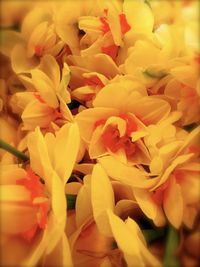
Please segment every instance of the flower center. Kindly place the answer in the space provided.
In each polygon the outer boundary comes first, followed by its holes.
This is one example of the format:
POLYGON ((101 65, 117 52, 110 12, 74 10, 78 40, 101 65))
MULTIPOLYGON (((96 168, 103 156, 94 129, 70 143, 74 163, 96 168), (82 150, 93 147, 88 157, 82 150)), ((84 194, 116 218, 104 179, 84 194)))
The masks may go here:
MULTIPOLYGON (((103 142, 104 146, 112 152, 115 153, 122 148, 125 152, 127 157, 131 156, 135 153, 136 147, 135 143, 132 142, 130 135, 133 132, 137 130, 137 125, 133 118, 130 116, 126 114, 122 114, 118 116, 126 121, 126 131, 124 135, 125 136, 120 136, 120 133, 116 125, 111 124, 107 126, 101 137, 103 142)), ((105 123, 105 119, 98 120, 95 124, 96 127, 105 123)))

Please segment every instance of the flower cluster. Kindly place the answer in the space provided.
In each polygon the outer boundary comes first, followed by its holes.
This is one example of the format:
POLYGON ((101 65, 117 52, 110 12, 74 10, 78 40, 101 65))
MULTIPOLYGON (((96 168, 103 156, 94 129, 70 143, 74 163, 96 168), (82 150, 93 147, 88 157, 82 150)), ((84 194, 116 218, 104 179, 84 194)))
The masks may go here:
POLYGON ((62 1, 30 1, 2 2, 2 8, 9 11, 1 18, 0 62, 3 67, 0 79, 0 122, 1 126, 0 155, 0 194, 1 266, 20 266, 101 267, 178 266, 198 266, 199 255, 190 248, 200 244, 199 231, 200 169, 199 157, 200 153, 200 75, 199 20, 198 16, 199 2, 194 0, 171 1, 145 0, 64 0, 62 1))

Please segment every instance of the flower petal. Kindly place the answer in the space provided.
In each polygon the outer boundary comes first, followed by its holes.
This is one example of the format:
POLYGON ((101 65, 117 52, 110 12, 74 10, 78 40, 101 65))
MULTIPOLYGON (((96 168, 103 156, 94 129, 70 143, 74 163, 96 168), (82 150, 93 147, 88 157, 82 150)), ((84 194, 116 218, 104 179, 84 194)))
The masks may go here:
POLYGON ((179 228, 181 224, 183 217, 183 197, 182 197, 180 185, 175 182, 175 179, 170 179, 170 182, 164 193, 163 205, 165 213, 167 217, 170 222, 175 228, 179 228))
POLYGON ((60 177, 64 184, 66 183, 69 178, 74 167, 75 162, 78 154, 80 142, 79 130, 77 124, 75 123, 67 123, 56 133, 55 154, 55 170, 60 177))
POLYGON ((100 232, 101 232, 106 235, 110 236, 111 235, 109 225, 106 214, 106 210, 108 209, 113 210, 114 208, 114 195, 112 187, 109 179, 100 164, 96 164, 93 169, 91 180, 91 199, 94 217, 95 220, 100 232))

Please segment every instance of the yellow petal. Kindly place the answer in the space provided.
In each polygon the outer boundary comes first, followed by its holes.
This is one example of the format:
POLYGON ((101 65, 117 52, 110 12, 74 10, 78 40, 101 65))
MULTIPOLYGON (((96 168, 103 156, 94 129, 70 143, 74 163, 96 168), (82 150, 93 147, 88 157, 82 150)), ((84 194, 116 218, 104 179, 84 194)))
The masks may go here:
POLYGON ((44 21, 35 26, 34 30, 31 32, 30 37, 28 43, 27 49, 27 53, 28 57, 30 57, 34 56, 35 52, 35 46, 39 44, 39 45, 44 43, 46 38, 46 34, 48 25, 48 22, 46 21, 44 21))
POLYGON ((58 96, 60 103, 60 111, 63 116, 64 119, 70 122, 74 122, 74 119, 72 114, 70 110, 62 98, 58 96))
POLYGON ((60 71, 59 66, 56 61, 54 57, 48 54, 43 56, 40 62, 39 69, 47 75, 52 82, 56 89, 58 87, 60 80, 60 71))
POLYGON ((44 103, 41 103, 37 100, 33 100, 27 105, 21 117, 24 123, 24 130, 33 130, 37 127, 35 126, 40 126, 41 128, 45 128, 49 127, 51 121, 54 120, 55 116, 54 112, 56 111, 44 103))
MULTIPOLYGON (((141 40, 138 40, 133 48, 131 48, 130 53, 127 58, 125 62, 125 73, 128 74, 136 74, 136 70, 145 71, 146 68, 155 64, 158 63, 158 56, 160 51, 156 46, 149 42, 141 40)), ((129 34, 128 32, 127 36, 129 34)), ((129 2, 128 0, 126 1, 129 2)))
POLYGON ((178 151, 176 155, 178 155, 183 154, 186 149, 190 146, 194 145, 198 147, 199 145, 200 128, 200 127, 199 125, 198 127, 197 127, 191 132, 190 133, 185 139, 183 144, 179 150, 178 151))
POLYGON ((55 172, 56 171, 53 171, 51 179, 52 179, 51 194, 51 205, 52 211, 58 224, 62 224, 66 219, 66 210, 67 210, 65 193, 64 186, 61 180, 55 172))
POLYGON ((134 261, 134 266, 144 266, 144 263, 142 259, 137 235, 131 231, 121 219, 115 215, 112 211, 108 210, 107 209, 107 214, 112 232, 115 239, 117 243, 118 247, 123 253, 125 258, 128 265, 129 267, 134 261))
POLYGON ((54 90, 54 85, 50 78, 43 72, 38 69, 36 69, 31 71, 32 79, 37 91, 38 91, 43 100, 51 107, 53 108, 57 108, 58 106, 58 101, 56 95, 55 88, 54 90))
POLYGON ((74 167, 75 162, 78 154, 80 142, 79 130, 77 124, 75 123, 66 123, 56 134, 55 155, 55 171, 56 171, 63 182, 65 184, 69 178, 74 167))
POLYGON ((135 221, 129 218, 128 218, 126 222, 127 227, 128 227, 134 235, 135 232, 135 236, 137 233, 140 239, 139 241, 141 252, 146 262, 147 266, 156 266, 160 267, 161 265, 161 264, 150 252, 146 246, 144 238, 142 233, 138 226, 135 222, 135 221))
POLYGON ((166 169, 163 175, 159 176, 156 180, 158 181, 157 184, 150 190, 152 191, 154 190, 166 181, 168 180, 170 175, 176 167, 186 162, 191 158, 192 158, 193 154, 189 154, 185 155, 179 156, 172 162, 171 162, 170 166, 166 169))
POLYGON ((27 40, 29 39, 30 35, 38 24, 39 24, 43 21, 47 20, 50 15, 45 9, 40 7, 36 7, 28 13, 25 17, 22 24, 22 33, 23 37, 27 40))
POLYGON ((86 220, 86 219, 92 215, 92 211, 91 194, 91 186, 87 184, 84 184, 80 189, 77 196, 76 203, 76 223, 77 227, 80 227, 86 220))
POLYGON ((151 124, 155 124, 162 120, 163 120, 169 115, 171 108, 168 102, 164 100, 157 98, 155 98, 150 96, 148 97, 144 97, 140 99, 136 102, 134 102, 134 106, 133 104, 129 111, 133 113, 142 120, 144 124, 148 125, 151 124))
POLYGON ((183 217, 183 197, 182 197, 180 185, 176 183, 174 179, 172 179, 171 178, 170 183, 164 193, 163 205, 165 213, 167 217, 170 222, 175 228, 179 228, 181 224, 183 217))
POLYGON ((157 156, 153 158, 150 164, 150 169, 151 173, 155 174, 156 175, 160 174, 162 172, 163 168, 163 162, 161 157, 157 156))
POLYGON ((24 44, 24 41, 22 37, 18 32, 9 30, 1 30, 1 36, 0 49, 1 53, 2 53, 7 56, 10 57, 12 51, 14 47, 17 43, 24 44))
POLYGON ((103 169, 100 164, 96 164, 93 169, 91 180, 91 199, 93 211, 94 218, 100 232, 101 232, 106 235, 110 236, 111 234, 109 226, 109 223, 107 219, 106 210, 108 209, 113 210, 114 208, 114 195, 112 187, 110 181, 108 177, 103 169))
POLYGON ((151 195, 147 190, 141 189, 135 189, 137 188, 133 189, 134 195, 138 204, 147 217, 148 217, 153 220, 154 220, 157 214, 157 206, 156 204, 151 197, 151 195))
POLYGON ((147 4, 141 1, 133 1, 125 0, 123 4, 123 9, 126 16, 127 20, 130 25, 132 30, 136 32, 141 32, 148 33, 152 32, 154 23, 154 18, 150 8, 147 4), (132 12, 134 9, 134 16, 132 15, 133 13, 132 12), (145 22, 144 20, 145 17, 145 22))
POLYGON ((35 128, 37 129, 29 135, 27 144, 28 146, 30 157, 31 166, 34 172, 36 172, 41 178, 45 180, 45 187, 46 185, 48 191, 51 192, 51 189, 52 177, 51 177, 53 169, 52 168, 51 162, 49 158, 48 150, 43 136, 39 128, 35 128))
POLYGON ((127 108, 127 102, 130 102, 130 99, 135 99, 135 90, 131 87, 125 87, 120 83, 110 83, 105 86, 103 90, 100 91, 96 97, 93 102, 94 107, 103 107, 114 108, 119 109, 121 113, 128 111, 127 108), (112 95, 115 95, 115 99, 112 101, 109 100, 114 96, 112 95))
POLYGON ((129 185, 133 187, 142 188, 148 188, 154 185, 158 181, 154 178, 155 179, 147 179, 142 171, 135 167, 130 167, 123 164, 118 160, 117 161, 114 157, 108 156, 104 156, 106 157, 99 158, 98 161, 103 167, 105 170, 108 176, 125 184, 129 185))
POLYGON ((108 152, 106 148, 103 144, 101 140, 102 132, 102 127, 98 127, 94 130, 89 147, 89 154, 91 159, 96 159, 94 158, 100 157, 104 155, 108 154, 108 152))
POLYGON ((12 69, 17 73, 27 72, 36 67, 39 63, 39 61, 35 58, 29 58, 27 57, 25 48, 22 45, 18 44, 13 48, 13 49, 11 53, 11 57, 12 69))
POLYGON ((97 72, 104 75, 105 76, 110 79, 115 77, 118 73, 119 75, 119 70, 117 66, 114 62, 110 56, 103 54, 95 54, 97 55, 83 56, 85 57, 74 56, 70 56, 68 57, 69 59, 73 64, 74 65, 87 69, 94 72, 97 72))

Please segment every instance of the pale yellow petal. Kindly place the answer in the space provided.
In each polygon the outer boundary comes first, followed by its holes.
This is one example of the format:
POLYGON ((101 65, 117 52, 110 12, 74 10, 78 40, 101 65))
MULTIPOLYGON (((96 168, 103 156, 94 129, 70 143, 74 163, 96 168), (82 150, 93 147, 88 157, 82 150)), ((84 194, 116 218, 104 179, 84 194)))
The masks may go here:
POLYGON ((89 154, 91 159, 94 159, 102 156, 108 154, 108 152, 106 148, 103 144, 101 139, 102 133, 102 127, 98 127, 94 130, 89 147, 89 154))
POLYGON ((131 167, 127 166, 114 158, 115 157, 108 156, 104 156, 106 157, 99 158, 98 161, 103 167, 105 170, 108 176, 112 177, 112 178, 130 186, 140 188, 149 188, 156 184, 157 180, 156 178, 152 179, 147 179, 142 171, 135 167, 131 167))
POLYGON ((161 267, 161 263, 154 257, 146 246, 145 243, 144 236, 143 236, 141 231, 135 221, 129 218, 128 218, 126 222, 126 224, 131 231, 133 233, 138 234, 138 235, 140 238, 139 242, 141 251, 141 253, 143 256, 146 262, 147 266, 151 265, 150 266, 154 267, 156 266, 161 267))
POLYGON ((123 9, 126 16, 127 20, 131 27, 133 31, 137 32, 141 32, 148 33, 152 32, 154 23, 154 19, 153 14, 149 6, 145 2, 141 1, 133 1, 125 0, 123 4, 123 9), (134 17, 132 12, 134 9, 134 17), (145 17, 145 21, 144 19, 145 17))
POLYGON ((38 69, 36 69, 31 71, 32 79, 35 85, 36 89, 39 93, 42 98, 49 106, 53 108, 57 108, 58 106, 58 101, 57 99, 55 90, 54 85, 50 78, 43 72, 38 69))
POLYGON ((134 234, 119 217, 116 216, 112 211, 108 210, 107 214, 112 232, 119 249, 123 252, 125 259, 129 267, 134 261, 134 266, 144 266, 144 263, 142 259, 139 244, 137 235, 134 234))
POLYGON ((19 44, 17 44, 13 49, 11 53, 11 57, 12 69, 17 73, 28 72, 36 67, 39 63, 38 59, 34 58, 28 58, 26 54, 26 48, 19 44))
POLYGON ((98 227, 99 231, 106 235, 110 236, 111 234, 109 226, 109 223, 107 219, 106 210, 108 209, 113 210, 114 208, 114 195, 112 187, 108 177, 103 169, 100 164, 96 164, 93 169, 91 180, 91 199, 93 211, 94 218, 98 227))
POLYGON ((179 228, 181 224, 183 217, 183 199, 181 191, 180 185, 176 183, 174 179, 171 179, 169 184, 164 193, 163 205, 165 213, 169 221, 175 228, 179 228))
POLYGON ((186 162, 191 158, 192 158, 193 154, 186 154, 188 155, 183 155, 179 156, 176 158, 175 159, 175 160, 171 162, 170 166, 166 169, 163 175, 159 176, 156 180, 158 181, 156 185, 151 189, 153 191, 154 190, 162 184, 168 180, 170 175, 176 167, 186 162))
POLYGON ((44 55, 41 60, 40 62, 39 69, 41 70, 50 78, 53 83, 56 89, 58 87, 60 80, 60 71, 59 66, 54 57, 50 55, 44 55))
POLYGON ((76 123, 66 123, 56 134, 55 155, 55 169, 64 184, 66 183, 70 176, 75 164, 79 149, 80 141, 79 131, 78 127, 76 123))
POLYGON ((157 206, 156 204, 151 197, 151 195, 147 190, 141 189, 135 189, 137 188, 133 189, 134 195, 138 204, 147 217, 148 217, 153 220, 154 220, 157 214, 157 206))
POLYGON ((84 184, 80 189, 77 196, 76 203, 76 223, 77 227, 80 227, 86 220, 88 218, 92 216, 92 211, 91 194, 91 186, 87 184, 84 184))
POLYGON ((53 169, 52 168, 51 162, 49 158, 48 150, 42 134, 38 127, 36 130, 29 135, 28 138, 28 146, 30 157, 31 166, 33 170, 37 174, 43 179, 45 180, 45 184, 48 191, 51 192, 51 187, 52 179, 51 177, 53 169))
POLYGON ((45 128, 49 127, 51 121, 54 120, 55 116, 55 110, 50 107, 47 105, 38 101, 39 100, 33 100, 27 105, 21 117, 24 123, 24 130, 33 130, 38 126, 42 127, 40 128, 45 128))
POLYGON ((0 50, 3 55, 10 57, 11 55, 11 53, 14 47, 17 43, 24 44, 24 41, 22 37, 18 32, 10 30, 1 30, 0 36, 1 36, 0 46, 0 50))

